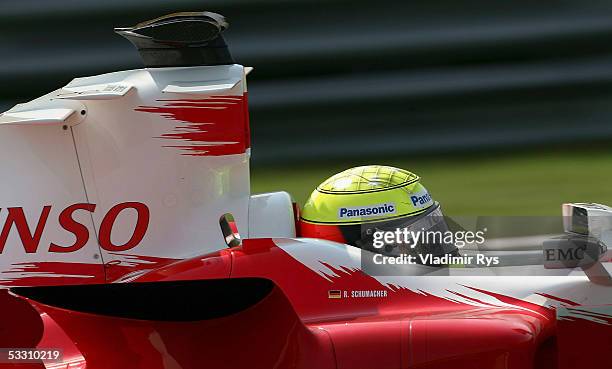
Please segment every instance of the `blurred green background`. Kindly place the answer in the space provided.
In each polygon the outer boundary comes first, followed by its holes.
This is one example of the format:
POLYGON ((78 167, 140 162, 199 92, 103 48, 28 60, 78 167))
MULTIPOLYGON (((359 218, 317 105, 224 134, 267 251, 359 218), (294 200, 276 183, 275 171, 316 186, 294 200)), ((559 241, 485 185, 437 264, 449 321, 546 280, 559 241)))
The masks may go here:
POLYGON ((420 175, 425 186, 442 205, 446 215, 464 215, 469 216, 504 215, 521 216, 538 215, 559 216, 562 202, 598 202, 612 205, 612 148, 602 147, 568 147, 564 149, 557 148, 544 151, 531 151, 520 154, 509 152, 445 156, 384 159, 369 161, 363 159, 340 163, 326 163, 318 165, 281 166, 254 168, 252 172, 252 187, 255 192, 262 192, 282 190, 288 191, 302 205, 314 188, 326 178, 351 166, 378 163, 406 168, 420 175))

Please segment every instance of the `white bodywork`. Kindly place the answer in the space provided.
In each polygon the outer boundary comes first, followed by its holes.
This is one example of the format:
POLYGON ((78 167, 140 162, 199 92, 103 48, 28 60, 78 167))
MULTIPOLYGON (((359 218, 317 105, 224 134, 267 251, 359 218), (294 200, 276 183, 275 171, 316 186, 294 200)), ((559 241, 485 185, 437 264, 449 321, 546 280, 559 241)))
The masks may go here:
POLYGON ((280 237, 291 238, 296 237, 295 217, 293 207, 293 202, 290 195, 286 192, 280 190, 279 192, 260 194, 251 196, 249 210, 249 229, 248 238, 261 238, 280 237))
MULTIPOLYGON (((51 206, 36 252, 26 252, 15 225, 8 229, 8 237, 0 257, 0 284, 28 277, 73 277, 87 280, 112 279, 114 268, 130 268, 144 263, 154 265, 156 260, 139 258, 143 256, 172 260, 202 254, 226 247, 219 228, 219 216, 231 212, 242 232, 248 233, 248 216, 250 197, 248 132, 245 69, 240 64, 183 68, 162 68, 125 71, 78 79, 61 89, 25 104, 20 104, 0 116, 0 145, 3 151, 0 162, 3 179, 0 183, 0 226, 7 223, 8 207, 22 208, 33 235, 44 206, 51 206), (98 237, 104 218, 115 205, 134 202, 145 204, 150 216, 145 235, 137 246, 120 252, 99 246, 98 237), (87 227, 89 234, 87 244, 73 252, 49 252, 50 243, 66 246, 75 243, 76 236, 59 225, 58 218, 64 209, 78 203, 96 205, 94 212, 82 209, 72 212, 73 219, 87 227), (38 262, 69 262, 100 266, 85 272, 45 272, 38 262), (207 114, 222 114, 224 109, 243 109, 242 122, 207 121, 207 114), (228 130, 221 125, 231 124, 245 129, 229 131, 227 140, 218 136, 228 130), (198 115, 195 124, 183 118, 184 112, 198 115), (229 152, 213 152, 225 146, 232 148, 229 152), (210 142, 205 139, 210 132, 216 132, 210 142), (243 143, 244 149, 234 149, 243 143)), ((111 245, 124 245, 134 236, 138 213, 128 206, 115 215, 110 236, 111 245)))

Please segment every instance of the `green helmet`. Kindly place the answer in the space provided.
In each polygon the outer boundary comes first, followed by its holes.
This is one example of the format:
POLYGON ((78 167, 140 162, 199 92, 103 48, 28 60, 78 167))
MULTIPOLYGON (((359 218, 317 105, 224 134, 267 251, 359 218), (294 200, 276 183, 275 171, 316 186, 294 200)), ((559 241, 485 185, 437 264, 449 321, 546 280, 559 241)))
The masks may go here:
MULTIPOLYGON (((388 166, 370 165, 348 169, 327 179, 314 190, 305 204, 302 211, 300 225, 301 236, 305 237, 326 239, 368 249, 372 249, 372 235, 375 230, 391 231, 395 229, 424 230, 448 230, 439 205, 420 182, 420 177, 410 171, 388 166)), ((457 249, 452 245, 427 245, 428 251, 438 255, 457 249)))

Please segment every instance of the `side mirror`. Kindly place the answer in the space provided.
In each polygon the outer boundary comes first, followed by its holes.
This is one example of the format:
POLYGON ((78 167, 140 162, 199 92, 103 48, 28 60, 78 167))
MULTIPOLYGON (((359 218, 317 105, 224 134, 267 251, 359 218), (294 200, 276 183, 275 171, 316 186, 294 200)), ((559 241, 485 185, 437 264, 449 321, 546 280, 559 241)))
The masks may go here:
POLYGON ((596 238, 605 243, 612 232, 612 208, 604 205, 593 203, 567 203, 562 205, 563 223, 565 232, 576 234, 588 235, 596 238))
POLYGON ((241 238, 237 228, 235 220, 232 214, 228 213, 222 215, 219 222, 224 239, 228 247, 233 247, 241 245, 241 238))
POLYGON ((612 243, 612 208, 601 204, 583 203, 570 203, 562 205, 564 229, 567 234, 544 241, 543 246, 544 267, 548 269, 581 268, 592 283, 607 285, 612 285, 612 277, 600 260, 609 260, 607 245, 612 243))

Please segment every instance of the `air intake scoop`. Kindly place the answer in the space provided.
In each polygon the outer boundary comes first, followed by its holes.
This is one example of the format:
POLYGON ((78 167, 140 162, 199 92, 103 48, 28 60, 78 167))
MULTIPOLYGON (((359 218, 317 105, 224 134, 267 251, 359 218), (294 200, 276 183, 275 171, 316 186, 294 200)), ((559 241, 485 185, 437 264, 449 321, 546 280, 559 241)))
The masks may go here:
POLYGON ((132 27, 122 28, 116 28, 115 32, 128 39, 137 48, 146 67, 176 67, 233 64, 234 62, 221 33, 230 26, 223 16, 212 12, 182 12, 168 15, 138 24, 132 27))

